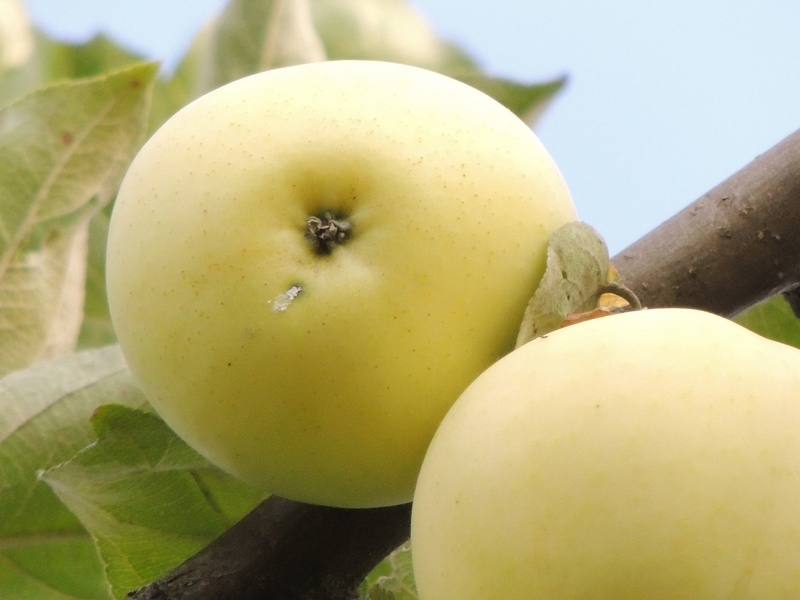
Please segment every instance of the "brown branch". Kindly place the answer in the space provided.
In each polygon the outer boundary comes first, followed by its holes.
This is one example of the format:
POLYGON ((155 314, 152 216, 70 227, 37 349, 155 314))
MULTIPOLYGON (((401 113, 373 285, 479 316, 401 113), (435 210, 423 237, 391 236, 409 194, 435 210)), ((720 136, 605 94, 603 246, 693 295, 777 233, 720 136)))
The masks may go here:
POLYGON ((800 131, 797 131, 612 259, 626 283, 647 307, 679 306, 699 308, 729 317, 764 299, 800 283, 800 131))
MULTIPOLYGON (((612 259, 626 284, 635 291, 646 307, 681 306, 703 309, 729 316, 771 295, 789 289, 800 282, 800 135, 798 131, 612 259)), ((405 540, 409 533, 410 505, 359 511, 309 506, 271 497, 215 542, 162 579, 128 596, 137 600, 261 599, 350 600, 363 577, 381 558, 405 540)))
POLYGON ((273 496, 264 501, 242 520, 202 551, 156 582, 129 594, 128 598, 139 600, 272 600, 329 600, 353 598, 360 583, 378 562, 408 538, 410 522, 410 504, 378 509, 338 509, 301 504, 273 496))

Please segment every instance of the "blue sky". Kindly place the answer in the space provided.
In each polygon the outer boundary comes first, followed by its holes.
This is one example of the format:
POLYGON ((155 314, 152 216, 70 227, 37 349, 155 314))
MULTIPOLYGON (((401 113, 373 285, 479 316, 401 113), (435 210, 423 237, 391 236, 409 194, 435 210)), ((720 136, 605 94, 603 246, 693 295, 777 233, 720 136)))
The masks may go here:
MULTIPOLYGON (((571 81, 536 130, 560 167, 572 191, 581 219, 598 228, 615 254, 764 151, 800 127, 800 2, 793 0, 672 0, 668 2, 560 0, 417 0, 413 2, 439 33, 462 44, 492 73, 532 82, 567 73, 571 81)), ((199 26, 224 5, 226 0, 139 0, 130 3, 105 0, 25 0, 35 22, 54 36, 81 41, 100 28, 134 49, 173 65, 199 26)))

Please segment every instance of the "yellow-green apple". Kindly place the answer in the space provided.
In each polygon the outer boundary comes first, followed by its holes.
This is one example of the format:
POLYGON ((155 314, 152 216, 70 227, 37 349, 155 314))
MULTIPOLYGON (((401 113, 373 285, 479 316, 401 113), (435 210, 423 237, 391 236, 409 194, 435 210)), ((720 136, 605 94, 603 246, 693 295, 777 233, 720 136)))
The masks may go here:
POLYGON ((759 336, 723 318, 690 309, 656 309, 601 318, 570 326, 533 341, 510 353, 477 378, 451 408, 435 435, 422 466, 412 511, 413 563, 421 600, 788 600, 800 595, 800 351, 759 336))
POLYGON ((332 61, 273 70, 235 81, 193 102, 170 119, 143 147, 124 178, 111 220, 107 261, 107 284, 113 323, 131 370, 156 409, 182 438, 217 465, 275 494, 302 501, 339 506, 364 507, 409 502, 424 452, 445 411, 474 377, 511 348, 524 308, 543 272, 548 236, 576 214, 562 176, 537 138, 518 118, 486 95, 446 77, 414 67, 367 61, 332 61))

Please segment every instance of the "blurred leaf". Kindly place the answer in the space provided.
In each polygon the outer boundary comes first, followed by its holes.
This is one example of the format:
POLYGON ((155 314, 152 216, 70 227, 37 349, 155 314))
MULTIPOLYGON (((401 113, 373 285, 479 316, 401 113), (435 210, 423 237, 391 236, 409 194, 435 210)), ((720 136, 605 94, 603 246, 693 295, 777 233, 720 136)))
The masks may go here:
POLYGON ((202 28, 195 38, 171 77, 157 79, 154 86, 152 105, 148 130, 148 136, 153 133, 170 117, 181 108, 197 97, 199 93, 199 76, 210 39, 213 27, 213 21, 202 28))
POLYGON ((508 108, 532 127, 550 101, 563 87, 567 80, 563 77, 543 84, 526 84, 489 76, 483 73, 476 61, 456 45, 440 38, 416 9, 404 0, 310 0, 314 22, 329 59, 360 59, 381 60, 407 64, 438 72, 462 81, 486 93, 508 108))
POLYGON ((734 317, 733 320, 743 326, 767 338, 796 347, 800 348, 800 320, 795 316, 790 307, 782 295, 776 295, 756 305, 734 317))
POLYGON ((0 598, 39 600, 73 598, 100 599, 109 597, 101 563, 92 539, 75 517, 37 477, 38 472, 67 460, 95 439, 89 421, 90 415, 99 405, 111 402, 136 407, 146 406, 146 400, 133 382, 118 346, 74 354, 68 357, 36 365, 0 379, 0 598))
POLYGON ((314 22, 329 59, 334 60, 342 59, 379 60, 408 64, 439 72, 478 72, 478 66, 469 56, 454 45, 440 39, 422 16, 413 6, 404 0, 310 0, 314 22))
POLYGON ((116 337, 110 317, 105 284, 105 261, 109 219, 108 206, 92 218, 89 224, 88 239, 88 258, 86 272, 84 311, 78 342, 78 348, 84 349, 112 344, 116 342, 116 337))
POLYGON ((143 57, 124 48, 103 34, 98 34, 87 43, 79 44, 73 44, 50 41, 42 36, 40 52, 46 66, 48 82, 66 79, 86 78, 122 69, 136 63, 143 63, 143 57))
POLYGON ((263 494, 218 470, 186 445, 156 415, 109 404, 98 409, 91 419, 99 440, 67 462, 44 473, 42 477, 81 521, 97 542, 115 597, 122 598, 130 590, 149 583, 201 549, 248 512, 263 498, 263 494))
POLYGON ((0 110, 0 374, 26 366, 36 360, 60 355, 74 350, 82 318, 89 219, 109 201, 130 161, 141 144, 145 133, 149 94, 155 70, 154 64, 141 64, 106 76, 59 83, 43 88, 0 110))
POLYGON ((610 265, 607 247, 601 236, 587 224, 580 222, 572 222, 561 227, 553 233, 549 241, 545 273, 525 311, 517 342, 517 347, 535 338, 557 329, 568 315, 585 312, 595 308, 602 289, 609 280, 610 265))
POLYGON ((503 79, 489 77, 478 74, 459 75, 455 72, 454 77, 482 91, 504 105, 531 127, 537 122, 556 94, 563 89, 567 82, 566 77, 540 84, 523 84, 503 79))
POLYGON ((210 26, 210 30, 201 32, 201 42, 192 46, 196 49, 202 48, 199 59, 195 97, 236 79, 272 68, 317 61, 325 60, 324 49, 315 30, 307 0, 231 0, 221 14, 210 26))
MULTIPOLYGON (((358 59, 379 60, 409 64, 445 74, 480 89, 506 106, 527 123, 533 125, 554 95, 562 89, 566 81, 563 77, 544 83, 526 84, 485 75, 472 57, 456 45, 440 38, 412 5, 404 0, 231 0, 223 13, 197 36, 179 72, 178 96, 183 103, 235 79, 274 67, 320 60, 358 59)), ((156 101, 157 124, 162 123, 171 112, 161 110, 156 101)))
POLYGON ((73 44, 54 41, 41 32, 34 30, 32 51, 25 62, 0 74, 0 105, 9 103, 45 85, 63 80, 95 76, 142 62, 142 57, 123 48, 102 34, 83 44, 73 44))
POLYGON ((418 600, 412 565, 411 544, 407 541, 388 556, 369 574, 359 588, 360 600, 418 600))

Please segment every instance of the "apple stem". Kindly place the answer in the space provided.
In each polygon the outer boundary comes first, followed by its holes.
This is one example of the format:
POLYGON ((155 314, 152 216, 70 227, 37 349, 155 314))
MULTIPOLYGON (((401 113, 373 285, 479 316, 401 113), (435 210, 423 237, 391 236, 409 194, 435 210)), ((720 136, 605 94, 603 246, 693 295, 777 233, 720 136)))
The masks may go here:
POLYGON ((306 225, 307 225, 305 237, 310 241, 315 252, 321 255, 330 255, 336 247, 343 244, 350 236, 352 227, 346 216, 333 215, 331 212, 327 211, 321 216, 312 216, 307 219, 306 225))
POLYGON ((618 282, 609 281, 600 288, 598 292, 598 296, 605 293, 610 293, 620 297, 627 301, 629 303, 632 310, 641 310, 643 307, 639 299, 631 289, 618 282))

